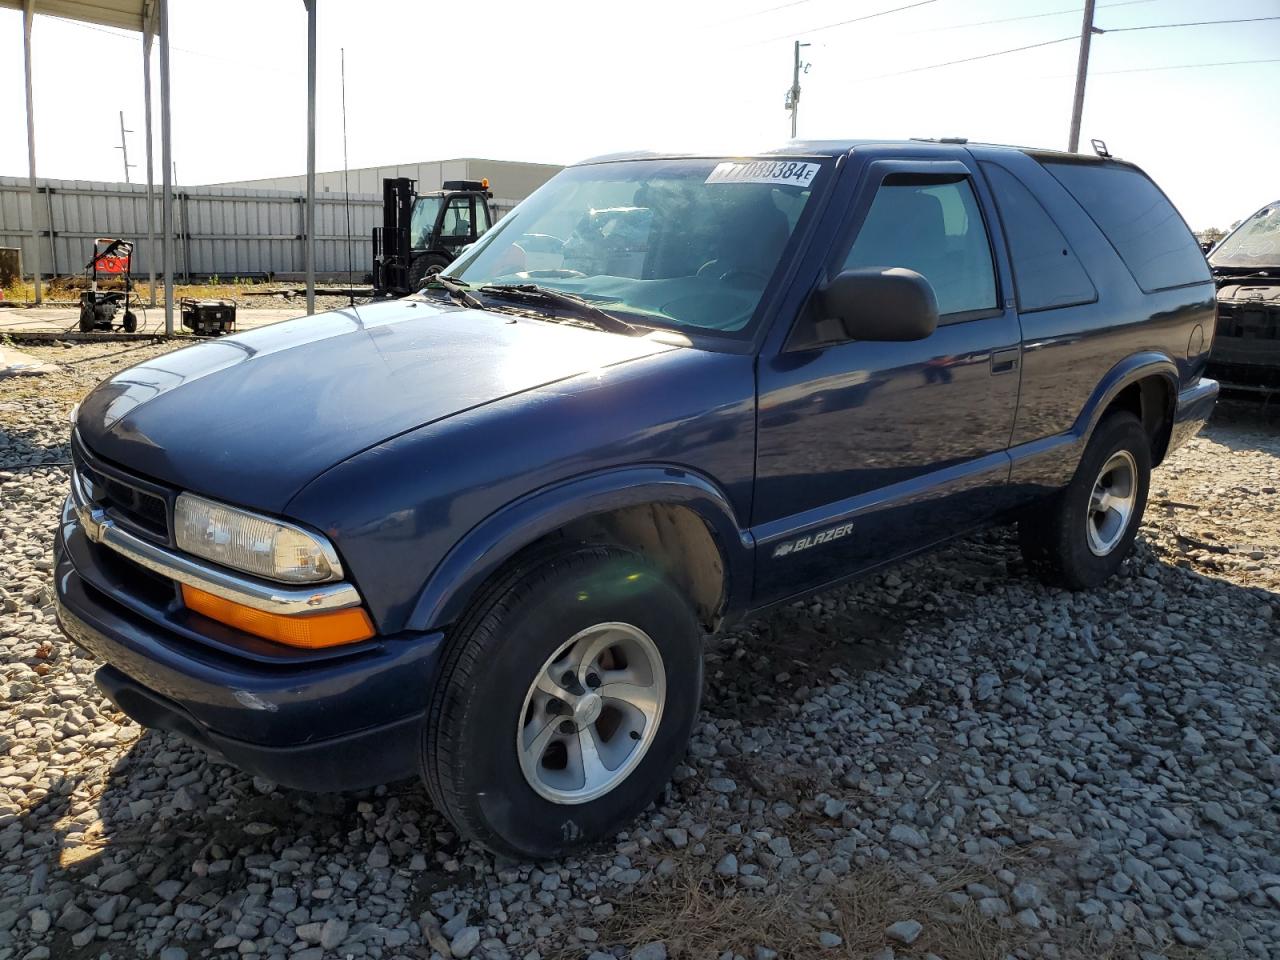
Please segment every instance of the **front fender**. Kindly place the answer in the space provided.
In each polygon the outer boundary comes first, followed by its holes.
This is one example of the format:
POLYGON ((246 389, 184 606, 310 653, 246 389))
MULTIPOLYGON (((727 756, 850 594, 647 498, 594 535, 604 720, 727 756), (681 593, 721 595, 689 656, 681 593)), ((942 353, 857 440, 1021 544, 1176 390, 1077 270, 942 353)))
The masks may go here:
POLYGON ((682 467, 653 464, 606 471, 582 476, 533 492, 496 511, 472 529, 450 549, 423 586, 405 628, 421 632, 457 621, 481 585, 521 549, 574 520, 622 508, 653 503, 679 504, 695 510, 709 526, 724 559, 726 578, 726 610, 744 610, 750 597, 753 539, 739 522, 725 494, 708 478, 682 467))

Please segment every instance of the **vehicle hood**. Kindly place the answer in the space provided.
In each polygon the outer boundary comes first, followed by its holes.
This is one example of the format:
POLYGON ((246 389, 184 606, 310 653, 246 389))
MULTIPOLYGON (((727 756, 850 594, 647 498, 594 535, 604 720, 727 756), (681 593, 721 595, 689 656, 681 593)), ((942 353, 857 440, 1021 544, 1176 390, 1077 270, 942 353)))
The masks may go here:
POLYGON ((401 300, 295 319, 165 354, 119 373, 97 387, 80 405, 76 425, 81 439, 91 451, 127 470, 183 489, 278 514, 296 491, 329 467, 400 433, 566 378, 678 348, 649 337, 631 337, 427 301, 401 300))

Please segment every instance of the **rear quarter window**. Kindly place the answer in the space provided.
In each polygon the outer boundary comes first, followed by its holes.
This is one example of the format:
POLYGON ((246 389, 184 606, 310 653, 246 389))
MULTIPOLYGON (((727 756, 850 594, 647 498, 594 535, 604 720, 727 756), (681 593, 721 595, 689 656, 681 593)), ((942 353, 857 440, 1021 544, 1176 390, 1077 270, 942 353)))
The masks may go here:
POLYGON ((1145 174, 1134 168, 1113 164, 1079 163, 1042 161, 1042 165, 1063 185, 1103 232, 1143 291, 1148 292, 1208 281, 1210 277, 1208 266, 1192 234, 1172 204, 1145 174))
POLYGON ((1093 302, 1098 295, 1087 273, 1054 221, 1027 187, 1005 168, 991 163, 981 163, 990 184, 1009 245, 1019 309, 1022 313, 1093 302))

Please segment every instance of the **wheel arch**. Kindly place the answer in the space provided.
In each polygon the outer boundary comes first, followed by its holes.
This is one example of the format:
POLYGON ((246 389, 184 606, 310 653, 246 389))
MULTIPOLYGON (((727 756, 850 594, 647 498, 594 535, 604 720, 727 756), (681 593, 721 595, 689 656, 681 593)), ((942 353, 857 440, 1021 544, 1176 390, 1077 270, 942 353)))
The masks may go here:
POLYGON ((1084 442, 1088 441, 1104 416, 1115 409, 1128 410, 1137 416, 1151 440, 1152 466, 1158 466, 1168 449, 1178 394, 1178 368, 1167 354, 1152 351, 1132 355, 1113 366, 1101 381, 1078 418, 1074 431, 1084 442))
POLYGON ((412 630, 438 629, 458 620, 473 598, 518 558, 557 541, 566 543, 601 542, 632 548, 666 570, 694 604, 705 627, 714 627, 728 611, 744 607, 750 592, 751 542, 724 493, 710 479, 681 467, 653 465, 592 474, 539 490, 503 507, 475 526, 451 548, 423 585, 405 627, 412 630))

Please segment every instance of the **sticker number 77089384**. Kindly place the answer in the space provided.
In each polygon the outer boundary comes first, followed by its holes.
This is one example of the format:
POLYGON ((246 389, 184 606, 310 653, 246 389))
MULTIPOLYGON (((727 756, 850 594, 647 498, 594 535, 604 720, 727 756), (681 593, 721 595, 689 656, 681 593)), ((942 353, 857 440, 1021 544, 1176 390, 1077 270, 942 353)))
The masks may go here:
POLYGON ((782 160, 757 160, 753 161, 727 161, 719 163, 706 178, 706 184, 725 183, 748 183, 803 186, 809 186, 821 165, 813 162, 782 160))

